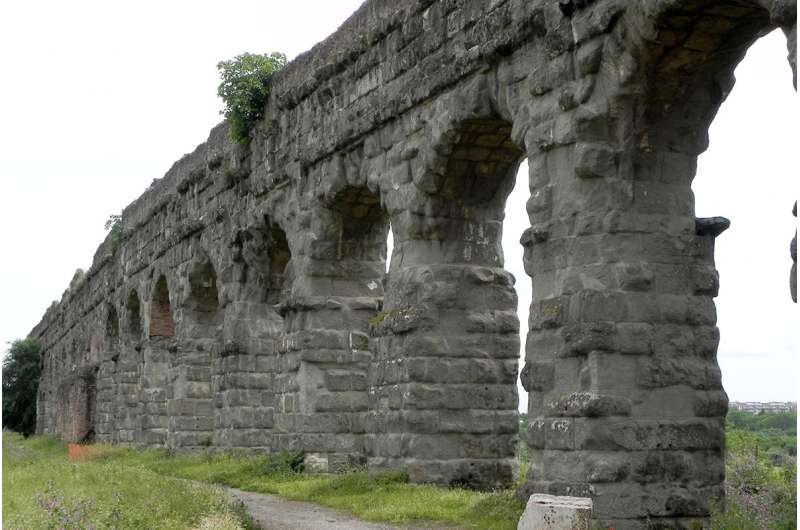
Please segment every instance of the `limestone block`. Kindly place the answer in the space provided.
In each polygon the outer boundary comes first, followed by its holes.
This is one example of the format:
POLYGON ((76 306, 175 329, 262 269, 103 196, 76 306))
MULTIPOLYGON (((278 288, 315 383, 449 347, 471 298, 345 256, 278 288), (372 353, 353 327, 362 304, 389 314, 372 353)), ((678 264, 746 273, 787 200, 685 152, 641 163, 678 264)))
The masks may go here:
POLYGON ((534 494, 529 499, 525 510, 517 526, 518 530, 590 530, 592 507, 592 500, 587 498, 569 497, 563 497, 541 494, 534 494))

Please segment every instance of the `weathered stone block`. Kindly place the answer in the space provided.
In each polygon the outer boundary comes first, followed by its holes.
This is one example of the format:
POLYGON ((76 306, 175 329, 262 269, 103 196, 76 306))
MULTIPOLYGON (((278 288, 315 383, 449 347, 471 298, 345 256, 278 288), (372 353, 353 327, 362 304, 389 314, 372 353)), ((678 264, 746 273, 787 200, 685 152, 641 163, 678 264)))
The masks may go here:
POLYGON ((616 154, 610 147, 600 144, 593 144, 579 143, 576 146, 575 161, 575 175, 579 178, 585 179, 602 178, 615 178, 617 173, 616 154))
POLYGON ((540 494, 534 494, 529 498, 524 512, 517 526, 518 530, 587 530, 591 529, 592 500, 587 498, 562 497, 540 494))
POLYGON ((577 392, 545 402, 545 412, 548 416, 581 417, 626 416, 630 414, 631 404, 629 400, 612 396, 600 395, 588 392, 577 392))
POLYGON ((555 381, 555 369, 552 362, 527 362, 520 375, 521 384, 526 391, 547 391, 553 388, 555 381))

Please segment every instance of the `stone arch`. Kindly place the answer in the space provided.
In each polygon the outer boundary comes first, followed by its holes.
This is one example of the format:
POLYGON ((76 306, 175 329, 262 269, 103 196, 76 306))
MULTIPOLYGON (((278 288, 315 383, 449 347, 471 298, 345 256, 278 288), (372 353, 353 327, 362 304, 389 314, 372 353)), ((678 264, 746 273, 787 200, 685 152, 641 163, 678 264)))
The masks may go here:
MULTIPOLYGON (((286 335, 283 347, 288 357, 299 361, 288 375, 285 389, 278 393, 276 412, 282 424, 293 421, 305 424, 319 435, 319 441, 307 454, 307 466, 314 471, 337 472, 365 462, 363 426, 368 406, 367 373, 372 355, 368 333, 371 320, 381 308, 383 301, 389 219, 378 195, 358 178, 360 168, 353 166, 334 175, 326 184, 326 191, 313 199, 309 221, 311 237, 301 240, 303 256, 294 269, 294 290, 285 311, 286 335), (346 430, 325 422, 323 417, 339 417, 346 430)), ((281 448, 291 449, 294 437, 278 434, 277 440, 281 448)), ((353 152, 349 162, 359 159, 358 153, 353 152)))
POLYGON ((387 238, 390 228, 389 217, 378 196, 365 186, 347 185, 334 194, 327 207, 333 212, 330 228, 326 237, 334 236, 335 246, 335 255, 324 256, 337 263, 331 275, 355 280, 354 285, 340 286, 341 292, 333 293, 348 296, 362 295, 382 297, 382 286, 387 256, 387 238), (339 233, 330 234, 331 230, 339 233))
POLYGON ((759 1, 736 2, 720 0, 705 0, 699 2, 677 1, 646 21, 651 35, 638 43, 641 61, 640 70, 642 85, 641 117, 637 133, 641 151, 649 152, 666 151, 696 156, 708 148, 708 129, 718 109, 731 91, 735 82, 734 70, 754 42, 777 27, 780 21, 791 24, 793 17, 785 13, 772 12, 759 1))
MULTIPOLYGON (((420 149, 416 157, 427 164, 416 183, 417 191, 405 195, 411 199, 400 207, 392 200, 392 224, 395 234, 393 264, 389 275, 383 311, 372 322, 376 345, 375 369, 369 385, 375 422, 370 463, 372 467, 394 467, 412 460, 419 464, 410 469, 412 479, 481 488, 505 487, 513 481, 516 440, 517 394, 514 386, 520 349, 519 327, 514 279, 503 267, 502 234, 505 204, 525 152, 511 140, 512 124, 491 110, 491 105, 483 104, 441 130, 438 143, 420 149), (400 452, 392 443, 401 437, 410 441, 400 452)), ((479 100, 489 93, 479 90, 479 100)))
POLYGON ((174 364, 183 353, 182 344, 176 337, 176 322, 172 304, 173 298, 166 274, 154 271, 150 274, 157 279, 151 284, 148 308, 148 340, 142 344, 140 351, 141 357, 139 372, 139 389, 143 408, 140 418, 141 429, 138 435, 143 442, 149 445, 160 446, 167 445, 171 418, 169 407, 170 398, 175 389, 170 385, 170 378, 174 364))
POLYGON ((235 253, 234 261, 243 263, 245 267, 243 278, 245 292, 243 297, 254 302, 276 304, 286 297, 291 271, 289 266, 292 255, 285 232, 281 227, 267 216, 263 216, 259 223, 237 233, 234 242, 235 253))
POLYGON ((105 350, 100 357, 99 368, 97 373, 96 390, 96 425, 95 432, 98 442, 111 442, 115 429, 116 403, 116 379, 117 365, 120 355, 120 329, 119 318, 116 307, 113 303, 108 303, 106 307, 104 340, 105 350))
POLYGON ((446 161, 440 180, 441 184, 431 195, 452 201, 456 207, 481 209, 503 207, 504 202, 514 183, 523 152, 511 139, 512 124, 504 119, 496 116, 484 118, 470 118, 454 125, 447 144, 440 147, 446 161))
POLYGON ((216 391, 213 384, 213 357, 222 350, 222 333, 223 313, 221 309, 216 269, 210 259, 203 255, 189 263, 185 270, 184 299, 179 308, 180 329, 175 352, 169 356, 170 377, 167 383, 167 409, 168 413, 166 442, 168 446, 198 448, 212 445, 214 433, 214 413, 213 398, 216 391))
POLYGON ((142 428, 141 416, 142 412, 142 407, 139 402, 141 398, 141 376, 143 368, 142 342, 144 329, 142 305, 136 287, 129 290, 123 301, 124 313, 124 322, 123 333, 125 340, 121 341, 118 359, 114 363, 114 397, 112 406, 114 413, 113 428, 111 434, 111 441, 115 443, 132 444, 139 442, 142 428))
POLYGON ((107 304, 106 315, 105 335, 109 346, 114 346, 120 335, 119 330, 120 327, 118 314, 116 308, 113 304, 107 304))
POLYGON ((186 309, 195 321, 206 323, 212 323, 218 320, 220 307, 216 270, 210 261, 205 260, 196 263, 192 266, 188 274, 189 288, 189 297, 187 301, 186 309))
POLYGON ((286 294, 290 287, 289 273, 290 275, 289 265, 292 256, 285 232, 278 225, 267 222, 268 229, 265 238, 266 245, 269 250, 269 270, 266 288, 266 302, 272 304, 279 304, 282 300, 286 298, 286 294))
POLYGON ((272 217, 262 214, 256 214, 232 235, 232 263, 221 271, 220 278, 234 278, 233 282, 225 284, 223 294, 227 299, 224 309, 221 345, 215 349, 212 361, 213 439, 215 445, 251 451, 275 450, 273 430, 279 390, 282 386, 275 381, 280 377, 279 354, 286 351, 285 319, 292 283, 292 252, 283 227, 272 217))
MULTIPOLYGON (((576 32, 575 50, 566 55, 575 67, 575 79, 558 86, 560 109, 556 120, 534 127, 527 136, 531 165, 531 228, 523 239, 534 294, 522 381, 529 394, 529 446, 534 467, 522 492, 594 497, 594 517, 605 526, 644 529, 652 518, 669 525, 708 518, 712 500, 722 497, 724 474, 724 418, 728 405, 715 355, 719 339, 713 300, 719 286, 714 261, 714 238, 727 227, 727 219, 696 219, 691 185, 698 156, 708 145, 707 129, 733 85, 733 71, 751 43, 777 24, 776 15, 755 2, 707 1, 635 2, 603 32, 586 35, 576 32), (580 99, 561 104, 579 86, 592 87, 580 99)), ((586 13, 569 14, 578 29, 586 13)))
POLYGON ((125 306, 127 318, 126 321, 127 327, 126 331, 129 338, 134 340, 138 340, 141 338, 142 330, 142 325, 141 304, 138 294, 135 289, 131 289, 126 300, 125 306))
POLYGON ((149 337, 170 339, 175 336, 175 323, 172 310, 170 298, 170 292, 167 281, 166 276, 162 274, 158 278, 153 288, 150 303, 149 333, 149 337))

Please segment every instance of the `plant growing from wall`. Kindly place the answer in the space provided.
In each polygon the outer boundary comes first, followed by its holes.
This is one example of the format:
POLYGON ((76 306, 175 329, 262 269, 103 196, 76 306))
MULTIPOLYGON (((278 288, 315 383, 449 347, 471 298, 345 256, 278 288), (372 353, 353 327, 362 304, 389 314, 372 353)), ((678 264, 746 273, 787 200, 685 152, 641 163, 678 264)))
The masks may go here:
POLYGON ((36 406, 38 386, 41 372, 39 344, 34 339, 15 340, 11 345, 3 361, 2 376, 2 424, 4 429, 9 429, 23 434, 27 436, 35 432, 36 422, 36 406))
POLYGON ((123 230, 123 216, 119 214, 109 216, 109 217, 104 226, 107 231, 110 230, 111 236, 112 251, 116 251, 122 242, 123 230))
POLYGON ((284 54, 277 52, 267 54, 256 54, 244 53, 231 60, 219 62, 217 66, 222 80, 218 89, 218 94, 225 103, 225 109, 221 112, 229 122, 232 139, 243 144, 248 143, 250 130, 264 116, 264 108, 270 92, 270 82, 275 73, 286 65, 287 60, 284 54))

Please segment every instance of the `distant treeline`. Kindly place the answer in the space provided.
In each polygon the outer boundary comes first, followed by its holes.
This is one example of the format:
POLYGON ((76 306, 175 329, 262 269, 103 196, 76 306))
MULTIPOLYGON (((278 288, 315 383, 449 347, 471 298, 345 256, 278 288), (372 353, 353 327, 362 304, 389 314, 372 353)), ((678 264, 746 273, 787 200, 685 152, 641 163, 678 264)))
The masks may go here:
POLYGON ((739 411, 731 411, 727 417, 728 446, 729 450, 742 450, 748 448, 776 458, 780 455, 797 456, 797 411, 754 413, 739 411))

